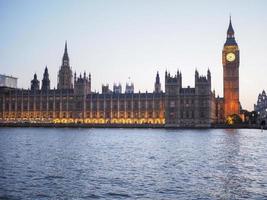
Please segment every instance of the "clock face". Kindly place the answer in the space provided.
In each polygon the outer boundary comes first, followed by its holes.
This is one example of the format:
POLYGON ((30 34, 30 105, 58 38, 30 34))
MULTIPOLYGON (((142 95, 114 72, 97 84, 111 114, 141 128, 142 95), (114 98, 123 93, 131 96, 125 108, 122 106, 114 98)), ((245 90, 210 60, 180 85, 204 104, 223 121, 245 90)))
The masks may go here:
POLYGON ((227 61, 231 62, 235 60, 235 54, 233 53, 228 53, 226 56, 227 61))

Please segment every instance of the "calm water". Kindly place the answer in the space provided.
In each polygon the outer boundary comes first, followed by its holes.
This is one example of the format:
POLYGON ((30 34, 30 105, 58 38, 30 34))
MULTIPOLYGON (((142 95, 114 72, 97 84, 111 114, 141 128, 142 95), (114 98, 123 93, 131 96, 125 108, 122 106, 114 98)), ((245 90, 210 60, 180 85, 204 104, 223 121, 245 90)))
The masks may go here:
POLYGON ((154 199, 267 199, 267 131, 253 130, 164 130, 142 129, 67 129, 23 128, 19 129, 3 128, 0 131, 0 199, 154 199))

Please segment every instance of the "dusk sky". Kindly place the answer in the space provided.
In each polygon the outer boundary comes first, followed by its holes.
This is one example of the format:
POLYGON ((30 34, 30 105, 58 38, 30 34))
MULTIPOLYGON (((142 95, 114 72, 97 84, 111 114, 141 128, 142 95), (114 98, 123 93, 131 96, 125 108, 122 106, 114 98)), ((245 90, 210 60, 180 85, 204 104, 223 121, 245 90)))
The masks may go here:
POLYGON ((121 83, 124 89, 129 76, 134 85, 136 92, 153 91, 156 72, 160 72, 161 82, 164 88, 164 73, 166 69, 174 74, 177 69, 181 70, 183 77, 183 87, 189 86, 194 87, 194 73, 197 68, 201 74, 205 75, 208 68, 210 69, 212 78, 212 89, 216 90, 216 95, 223 96, 223 81, 222 50, 226 37, 230 12, 232 17, 232 22, 240 52, 240 100, 244 109, 252 110, 258 95, 263 89, 267 90, 267 1, 254 0, 195 1, 161 0, 163 1, 147 0, 118 1, 114 0, 76 1, 72 0, 42 1, 16 1, 0 0, 0 73, 19 77, 18 88, 28 88, 34 73, 37 73, 38 79, 41 80, 45 66, 48 66, 52 88, 56 87, 57 75, 62 59, 66 39, 68 43, 68 49, 72 70, 78 73, 88 72, 92 73, 92 90, 101 91, 101 84, 109 84, 111 88, 114 82, 121 83))

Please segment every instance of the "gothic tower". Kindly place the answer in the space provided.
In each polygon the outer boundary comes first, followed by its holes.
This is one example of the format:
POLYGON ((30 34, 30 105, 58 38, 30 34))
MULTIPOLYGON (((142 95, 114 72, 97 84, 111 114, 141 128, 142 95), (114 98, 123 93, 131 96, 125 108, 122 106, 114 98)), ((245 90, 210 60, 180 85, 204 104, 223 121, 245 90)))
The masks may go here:
POLYGON ((42 85, 41 89, 42 91, 46 91, 50 90, 50 83, 48 70, 47 66, 46 66, 43 76, 42 85))
POLYGON ((232 26, 231 20, 231 16, 229 26, 227 32, 227 38, 222 52, 223 74, 224 99, 224 112, 225 119, 229 116, 233 114, 238 114, 240 113, 239 92, 239 49, 235 39, 234 30, 232 26))
POLYGON ((160 81, 159 72, 157 72, 156 79, 154 87, 154 92, 156 93, 160 93, 161 91, 161 85, 160 81))
POLYGON ((61 67, 58 73, 58 89, 73 89, 73 77, 71 68, 69 64, 69 58, 67 50, 67 42, 65 42, 65 48, 61 67))
POLYGON ((181 72, 177 71, 177 73, 175 76, 171 76, 166 70, 165 75, 165 126, 168 127, 174 127, 178 126, 179 123, 180 125, 180 119, 179 115, 180 111, 180 91, 182 87, 182 76, 181 72))
POLYGON ((33 80, 31 82, 31 90, 33 90, 34 91, 39 90, 39 79, 38 81, 37 76, 35 72, 33 80))

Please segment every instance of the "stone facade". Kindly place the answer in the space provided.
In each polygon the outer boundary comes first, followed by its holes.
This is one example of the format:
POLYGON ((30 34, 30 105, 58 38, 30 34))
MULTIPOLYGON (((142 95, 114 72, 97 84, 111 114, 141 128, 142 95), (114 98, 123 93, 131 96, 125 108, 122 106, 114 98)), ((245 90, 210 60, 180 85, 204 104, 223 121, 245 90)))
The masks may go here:
POLYGON ((31 122, 70 123, 78 123, 107 124, 111 123, 130 124, 165 124, 164 109, 164 93, 125 93, 117 94, 112 92, 106 94, 92 93, 86 94, 85 92, 77 94, 73 90, 57 90, 59 89, 50 90, 44 94, 42 90, 27 90, 4 88, 0 88, 0 95, 0 120, 8 122, 22 122, 27 121, 31 122))
POLYGON ((224 102, 224 98, 222 98, 218 96, 216 99, 216 112, 215 110, 216 116, 216 120, 218 124, 223 124, 225 123, 224 104, 225 106, 224 102))
MULTIPOLYGON (((215 102, 214 93, 211 92, 211 76, 209 70, 206 77, 200 76, 196 70, 195 77, 195 88, 182 88, 182 76, 179 71, 175 77, 171 77, 166 71, 165 82, 166 93, 161 92, 159 75, 157 72, 153 93, 133 93, 133 87, 130 91, 126 88, 124 93, 109 90, 108 85, 102 87, 102 93, 91 92, 91 75, 81 75, 77 78, 74 74, 74 89, 48 89, 47 81, 42 81, 42 89, 39 88, 39 82, 35 73, 31 89, 25 90, 26 89, 0 88, 0 120, 7 122, 30 122, 53 123, 77 123, 100 124, 131 124, 135 125, 142 124, 156 124, 168 127, 208 127, 215 122, 215 102)), ((48 73, 47 67, 44 74, 48 73)), ((43 76, 48 78, 48 75, 43 76)))
POLYGON ((166 93, 162 92, 159 73, 155 77, 154 92, 150 93, 134 93, 134 87, 133 83, 126 83, 125 94, 121 90, 121 85, 114 85, 114 91, 110 90, 108 85, 102 85, 102 93, 91 92, 91 73, 87 76, 85 72, 78 77, 74 73, 74 87, 72 87, 72 72, 69 66, 69 60, 67 52, 67 47, 65 44, 65 49, 62 66, 58 73, 59 80, 58 89, 50 89, 50 82, 47 66, 44 71, 41 89, 36 74, 31 82, 31 89, 27 90, 23 89, 4 88, 0 88, 0 120, 11 122, 30 122, 53 123, 77 123, 100 124, 157 124, 168 127, 210 127, 215 121, 215 102, 214 93, 211 92, 211 76, 209 70, 206 76, 199 76, 198 72, 195 73, 195 88, 182 88, 182 76, 179 71, 175 77, 171 77, 166 71, 165 82, 166 93))
POLYGON ((195 87, 193 88, 188 87, 183 89, 182 84, 182 74, 178 71, 176 75, 172 76, 166 72, 165 77, 165 112, 166 127, 207 127, 211 126, 211 124, 216 122, 215 109, 215 94, 211 92, 211 77, 209 69, 207 75, 208 76, 199 76, 198 70, 195 73, 195 87))
POLYGON ((79 77, 76 76, 76 72, 74 75, 74 91, 75 95, 86 95, 91 93, 91 75, 90 73, 87 77, 86 72, 84 72, 83 77, 82 77, 81 73, 79 77))

